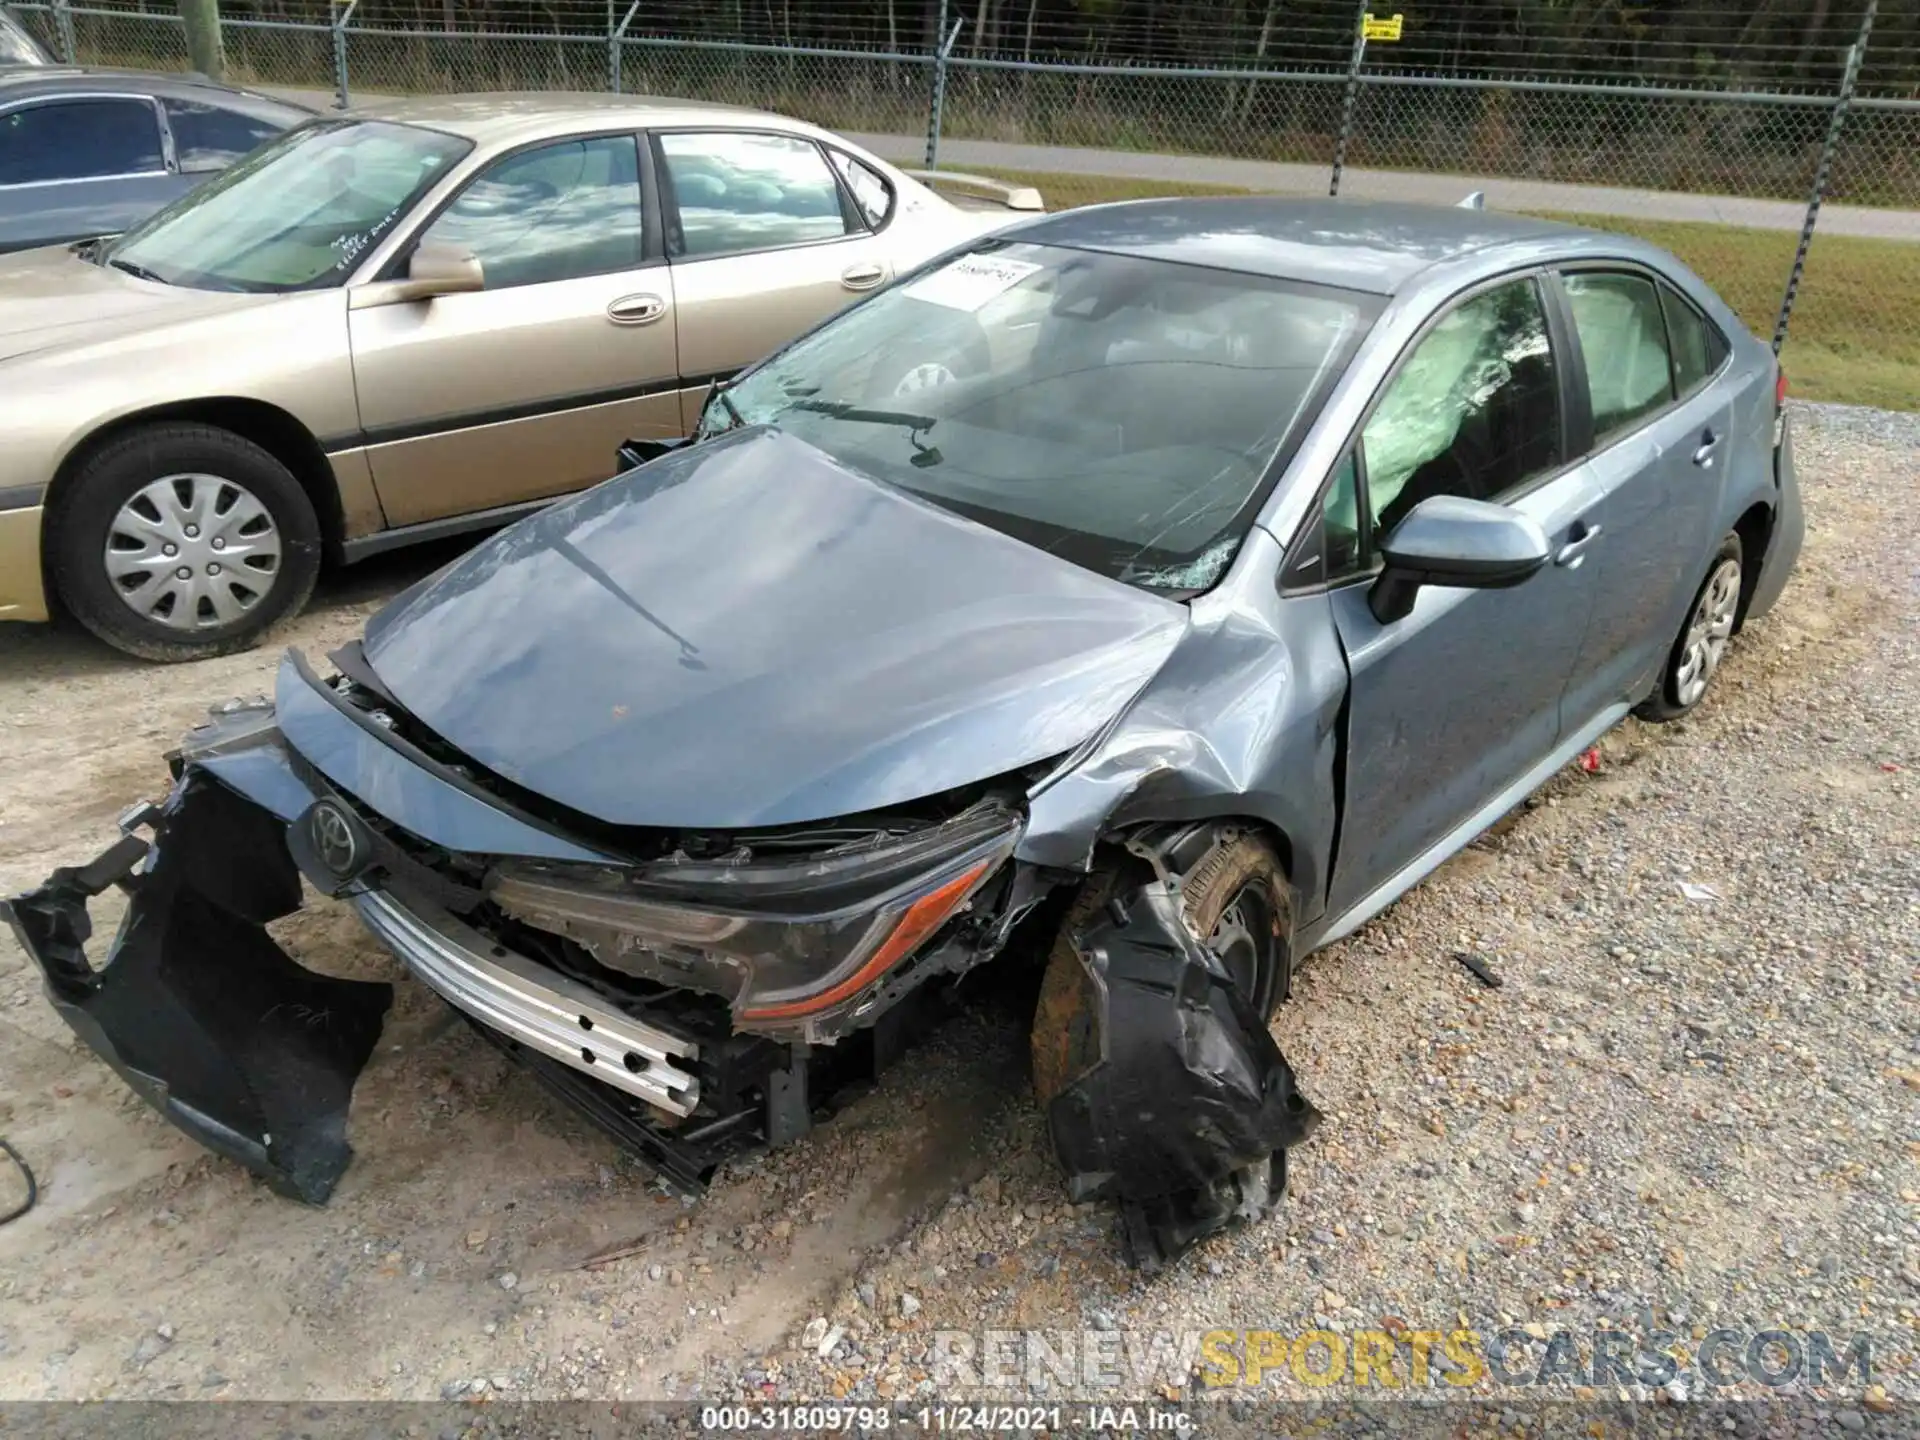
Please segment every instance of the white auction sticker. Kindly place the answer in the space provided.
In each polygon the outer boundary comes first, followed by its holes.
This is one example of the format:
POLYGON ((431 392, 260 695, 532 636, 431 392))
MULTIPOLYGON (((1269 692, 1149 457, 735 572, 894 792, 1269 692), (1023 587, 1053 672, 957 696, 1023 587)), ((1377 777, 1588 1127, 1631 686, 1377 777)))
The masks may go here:
POLYGON ((1040 264, 1000 256, 975 254, 963 257, 951 264, 904 287, 903 293, 912 298, 967 312, 975 312, 1041 268, 1040 264))

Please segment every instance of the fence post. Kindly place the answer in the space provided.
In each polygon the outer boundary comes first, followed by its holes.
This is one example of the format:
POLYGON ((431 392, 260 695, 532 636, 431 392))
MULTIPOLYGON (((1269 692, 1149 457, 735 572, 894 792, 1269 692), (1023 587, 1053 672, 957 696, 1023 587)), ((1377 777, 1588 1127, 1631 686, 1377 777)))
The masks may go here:
POLYGON ((929 123, 926 156, 926 169, 937 169, 938 148, 941 132, 944 95, 949 57, 965 22, 964 16, 955 18, 951 31, 947 31, 948 0, 941 0, 935 39, 936 45, 929 112, 929 123))
POLYGON ((76 30, 71 10, 71 0, 55 0, 55 21, 64 63, 70 65, 78 65, 76 30))
MULTIPOLYGON (((623 52, 624 38, 640 7, 641 0, 633 0, 617 27, 611 31, 609 43, 610 89, 615 93, 621 93, 623 88, 623 52)), ((612 0, 609 2, 609 21, 612 15, 612 0)))
POLYGON ((347 4, 338 13, 332 24, 332 42, 336 90, 336 108, 346 110, 350 103, 350 95, 347 44, 347 25, 359 0, 348 0, 347 4))
POLYGON ((1772 350, 1777 357, 1787 337, 1791 311, 1797 295, 1834 158, 1866 51, 1878 0, 1868 0, 1856 40, 1850 48, 1818 163, 1796 252, 1781 303, 1772 339, 1772 350))
POLYGON ((180 0, 180 12, 190 59, 196 70, 216 82, 224 80, 224 56, 218 0, 180 0))
POLYGON ((1356 106, 1360 70, 1366 46, 1365 24, 1368 0, 1360 0, 1355 19, 1356 30, 1348 71, 1341 119, 1331 171, 1329 196, 1337 197, 1345 161, 1345 156, 1356 106))

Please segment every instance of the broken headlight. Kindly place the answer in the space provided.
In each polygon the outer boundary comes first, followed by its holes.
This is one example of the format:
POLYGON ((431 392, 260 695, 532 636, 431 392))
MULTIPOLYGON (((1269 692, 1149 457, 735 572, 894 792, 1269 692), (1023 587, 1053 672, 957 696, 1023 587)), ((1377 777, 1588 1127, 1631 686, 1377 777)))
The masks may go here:
POLYGON ((633 868, 522 863, 501 864, 488 879, 488 897, 513 918, 575 941, 609 968, 667 984, 719 992, 730 999, 737 1024, 744 1029, 819 1036, 827 1016, 850 1021, 876 1002, 874 986, 958 914, 1010 856, 1021 832, 1020 814, 990 800, 943 823, 900 836, 883 834, 807 855, 696 861, 681 857, 633 868))

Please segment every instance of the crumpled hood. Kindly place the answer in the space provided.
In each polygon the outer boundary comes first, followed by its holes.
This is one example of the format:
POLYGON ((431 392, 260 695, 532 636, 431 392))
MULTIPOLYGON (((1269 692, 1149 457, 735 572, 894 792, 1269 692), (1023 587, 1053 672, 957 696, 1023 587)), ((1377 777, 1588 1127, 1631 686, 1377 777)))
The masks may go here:
POLYGON ((0 361, 52 347, 120 337, 131 332, 209 313, 265 303, 275 297, 190 289, 141 280, 125 272, 79 259, 66 245, 31 250, 0 257, 0 361))
POLYGON ((484 766, 556 802, 613 824, 730 829, 812 821, 887 807, 989 777, 1071 750, 1114 716, 1165 661, 1189 622, 1186 607, 1104 578, 851 471, 795 437, 757 428, 677 452, 514 526, 396 600, 368 625, 364 653, 381 681, 416 718, 484 766))

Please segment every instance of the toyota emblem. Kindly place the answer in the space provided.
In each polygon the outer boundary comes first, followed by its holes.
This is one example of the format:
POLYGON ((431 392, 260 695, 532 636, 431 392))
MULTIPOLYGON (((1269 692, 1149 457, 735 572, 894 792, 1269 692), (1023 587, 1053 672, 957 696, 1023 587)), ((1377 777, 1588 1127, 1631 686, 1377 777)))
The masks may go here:
POLYGON ((343 880, 352 878, 362 866, 365 857, 358 827, 339 806, 330 801, 322 801, 314 806, 309 817, 309 834, 317 857, 333 875, 343 880))

